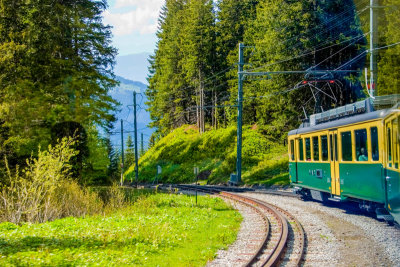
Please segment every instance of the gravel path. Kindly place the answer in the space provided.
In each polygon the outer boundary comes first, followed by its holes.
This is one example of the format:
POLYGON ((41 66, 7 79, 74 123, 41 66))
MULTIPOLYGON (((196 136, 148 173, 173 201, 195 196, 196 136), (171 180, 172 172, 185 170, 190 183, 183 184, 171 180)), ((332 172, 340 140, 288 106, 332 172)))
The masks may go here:
POLYGON ((221 250, 217 252, 217 257, 213 261, 208 263, 207 266, 241 266, 251 258, 261 243, 265 234, 265 223, 262 215, 246 205, 236 202, 237 201, 225 200, 229 203, 242 214, 243 220, 236 241, 226 250, 221 250))
POLYGON ((329 207, 317 202, 307 202, 294 198, 270 195, 249 193, 245 193, 245 195, 265 201, 278 206, 286 210, 297 218, 303 226, 306 232, 307 238, 305 258, 304 266, 400 266, 400 230, 388 225, 384 222, 380 222, 373 218, 357 214, 353 211, 333 207, 329 207))

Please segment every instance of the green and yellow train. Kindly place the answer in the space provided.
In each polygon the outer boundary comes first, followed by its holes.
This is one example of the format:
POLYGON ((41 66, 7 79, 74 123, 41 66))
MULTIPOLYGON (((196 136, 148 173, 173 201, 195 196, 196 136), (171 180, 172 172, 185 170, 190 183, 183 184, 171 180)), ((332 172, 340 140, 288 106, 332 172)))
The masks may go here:
POLYGON ((305 123, 298 129, 292 131, 288 133, 289 155, 289 169, 291 182, 294 186, 297 193, 322 201, 328 200, 339 201, 357 201, 361 208, 377 212, 378 217, 400 223, 400 112, 398 104, 391 108, 375 111, 372 99, 367 100, 310 116, 309 122, 305 123))

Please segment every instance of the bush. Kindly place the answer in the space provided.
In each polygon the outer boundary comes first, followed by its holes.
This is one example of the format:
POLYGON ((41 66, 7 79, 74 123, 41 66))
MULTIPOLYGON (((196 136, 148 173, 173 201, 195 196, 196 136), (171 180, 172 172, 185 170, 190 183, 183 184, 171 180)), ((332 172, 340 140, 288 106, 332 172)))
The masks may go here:
POLYGON ((49 146, 47 151, 42 151, 39 149, 38 157, 28 159, 25 168, 21 170, 17 167, 14 173, 11 172, 6 161, 7 171, 9 183, 1 188, 0 195, 0 221, 6 221, 18 224, 22 222, 44 222, 67 216, 82 216, 97 212, 101 209, 102 204, 97 195, 79 186, 76 181, 70 179, 69 175, 71 170, 70 159, 78 153, 70 147, 76 142, 71 138, 63 138, 59 143, 54 146, 49 146))

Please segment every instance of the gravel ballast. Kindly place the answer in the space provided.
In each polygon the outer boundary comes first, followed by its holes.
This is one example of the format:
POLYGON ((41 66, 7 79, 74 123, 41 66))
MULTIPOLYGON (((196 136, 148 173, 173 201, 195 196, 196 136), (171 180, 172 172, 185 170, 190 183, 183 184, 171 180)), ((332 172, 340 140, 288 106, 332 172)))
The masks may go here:
POLYGON ((307 250, 305 254, 305 261, 304 266, 400 266, 400 230, 394 227, 370 217, 363 215, 359 212, 351 211, 335 207, 330 207, 318 202, 310 201, 305 201, 295 198, 265 194, 245 193, 244 195, 262 200, 278 206, 286 210, 297 218, 303 226, 307 236, 307 250))
POLYGON ((235 201, 225 200, 229 203, 242 214, 243 220, 236 241, 226 250, 221 250, 217 252, 217 257, 213 261, 208 263, 207 266, 219 266, 223 267, 228 266, 243 266, 252 256, 257 250, 265 234, 265 223, 262 215, 254 210, 253 208, 235 201))

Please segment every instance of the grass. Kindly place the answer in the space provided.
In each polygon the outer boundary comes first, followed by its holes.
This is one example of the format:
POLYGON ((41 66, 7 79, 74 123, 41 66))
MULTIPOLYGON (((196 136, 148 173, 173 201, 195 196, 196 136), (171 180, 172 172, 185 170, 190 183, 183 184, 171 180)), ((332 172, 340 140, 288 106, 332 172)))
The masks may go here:
MULTIPOLYGON (((180 183, 195 182, 193 168, 198 166, 200 173, 200 180, 206 180, 210 184, 227 183, 231 174, 236 171, 236 127, 223 128, 216 130, 210 130, 201 134, 192 126, 187 125, 176 129, 160 140, 142 156, 139 162, 139 175, 141 182, 151 182, 156 178, 157 166, 162 166, 162 173, 157 177, 159 182, 168 183, 180 183)), ((247 184, 284 185, 289 185, 287 147, 269 137, 264 130, 257 127, 245 126, 243 130, 242 171, 243 182, 247 184)), ((134 166, 131 166, 125 174, 125 180, 134 180, 134 166)))
POLYGON ((73 266, 77 265, 92 266, 124 265, 149 266, 202 266, 212 259, 218 249, 225 248, 236 239, 241 220, 240 214, 228 206, 221 199, 199 196, 199 205, 195 207, 195 201, 193 197, 171 194, 156 194, 138 198, 134 204, 109 214, 77 218, 70 217, 40 224, 23 224, 19 226, 11 223, 0 223, 0 266, 53 266, 58 265, 73 266))

